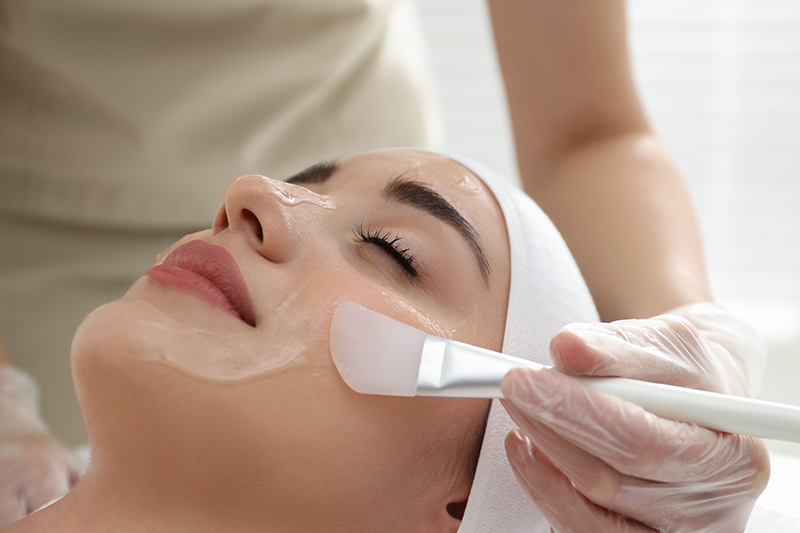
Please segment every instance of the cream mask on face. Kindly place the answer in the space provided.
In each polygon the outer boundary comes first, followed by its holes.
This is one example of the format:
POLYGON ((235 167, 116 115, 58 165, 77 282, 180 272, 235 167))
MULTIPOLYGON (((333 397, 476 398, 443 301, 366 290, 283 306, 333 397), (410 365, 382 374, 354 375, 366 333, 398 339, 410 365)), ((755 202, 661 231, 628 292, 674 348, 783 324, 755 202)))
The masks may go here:
MULTIPOLYGON (((220 217, 225 226, 191 235, 176 243, 123 299, 106 307, 117 319, 100 323, 90 316, 84 325, 88 327, 94 322, 108 339, 112 329, 127 325, 113 342, 134 358, 164 364, 196 379, 223 384, 252 379, 296 365, 330 364, 329 343, 330 320, 336 307, 344 301, 355 301, 437 336, 474 339, 478 334, 480 304, 474 298, 461 298, 456 307, 442 310, 442 322, 421 311, 399 291, 386 290, 385 281, 371 282, 376 276, 360 269, 337 266, 342 244, 337 238, 313 242, 313 254, 286 269, 287 265, 261 263, 259 259, 239 254, 236 242, 222 234, 235 219, 227 219, 253 198, 270 199, 274 203, 271 209, 284 210, 283 216, 275 219, 277 224, 293 224, 299 221, 312 227, 326 227, 333 210, 353 208, 307 188, 274 181, 259 175, 247 175, 234 181, 223 205, 231 213, 220 217), (247 274, 246 282, 240 268, 247 274)), ((482 182, 464 170, 439 178, 471 195, 483 191, 482 182)), ((381 251, 364 247, 371 258, 381 251)))
MULTIPOLYGON (((297 291, 289 294, 280 302, 271 302, 269 317, 259 323, 253 337, 267 340, 255 347, 246 342, 231 329, 230 333, 219 327, 198 327, 208 320, 204 317, 203 308, 196 310, 187 300, 186 308, 174 313, 160 311, 161 301, 154 305, 150 317, 152 330, 166 336, 171 333, 181 340, 175 348, 166 350, 154 350, 152 358, 201 379, 219 381, 243 380, 254 377, 286 365, 308 349, 306 341, 310 326, 294 310, 297 291), (181 347, 199 345, 196 349, 189 350, 181 347), (196 314, 196 320, 187 319, 196 314)), ((248 288, 235 260, 225 248, 195 238, 175 248, 162 261, 147 272, 146 276, 198 297, 212 306, 227 312, 250 326, 256 326, 255 314, 248 288)), ((300 187, 295 187, 257 175, 247 175, 239 180, 257 180, 269 184, 260 190, 261 195, 271 197, 284 206, 294 208, 304 204, 327 210, 335 209, 336 205, 331 199, 300 187)))
POLYGON ((349 272, 320 260, 318 267, 308 265, 315 275, 295 274, 287 278, 293 287, 283 286, 276 292, 269 282, 259 283, 257 274, 248 277, 252 287, 248 288, 235 260, 225 248, 206 242, 199 233, 181 243, 145 274, 148 279, 136 284, 123 299, 109 306, 119 318, 115 324, 126 324, 126 330, 139 331, 146 346, 135 357, 166 364, 194 378, 222 383, 250 379, 281 369, 294 361, 305 361, 309 353, 316 361, 329 359, 328 342, 330 319, 337 305, 346 300, 357 300, 380 308, 384 313, 400 317, 433 334, 448 338, 463 332, 466 323, 474 322, 478 304, 467 305, 449 328, 423 314, 402 298, 365 281, 364 274, 349 272), (270 301, 266 311, 262 305, 257 321, 250 292, 270 301), (230 320, 219 312, 231 315, 230 320))
POLYGON ((479 194, 483 190, 483 186, 479 180, 469 173, 465 173, 459 178, 458 185, 461 189, 473 194, 479 194))
POLYGON ((253 175, 270 183, 268 193, 284 205, 288 207, 294 207, 306 203, 325 209, 335 209, 336 205, 330 198, 319 194, 302 187, 292 186, 263 176, 253 175))
MULTIPOLYGON (((338 304, 358 296, 351 289, 340 295, 333 285, 354 288, 364 284, 360 277, 337 269, 333 269, 324 276, 302 282, 259 323, 259 333, 253 336, 247 329, 244 335, 229 325, 220 327, 219 316, 204 305, 193 304, 190 297, 178 294, 178 298, 140 298, 136 285, 124 299, 101 308, 87 318, 81 328, 91 328, 96 318, 105 321, 92 329, 108 332, 124 323, 126 332, 140 332, 133 345, 145 345, 134 355, 137 359, 164 364, 196 379, 226 384, 257 378, 295 364, 306 364, 329 359, 328 343, 330 318, 338 304), (308 295, 319 295, 310 300, 308 295)), ((433 334, 449 338, 456 333, 456 328, 447 328, 414 308, 407 302, 393 294, 372 289, 357 299, 411 323, 433 334)), ((125 340, 115 339, 115 344, 125 340)))
POLYGON ((76 339, 91 335, 96 339, 98 335, 108 338, 109 354, 118 353, 138 361, 148 361, 166 365, 194 378, 212 382, 227 383, 251 379, 282 368, 294 361, 302 362, 310 347, 308 328, 316 326, 294 311, 292 295, 281 303, 259 327, 258 334, 246 324, 240 330, 201 303, 193 302, 188 295, 155 299, 141 293, 147 288, 134 286, 125 298, 102 307, 92 313, 80 327, 76 339))

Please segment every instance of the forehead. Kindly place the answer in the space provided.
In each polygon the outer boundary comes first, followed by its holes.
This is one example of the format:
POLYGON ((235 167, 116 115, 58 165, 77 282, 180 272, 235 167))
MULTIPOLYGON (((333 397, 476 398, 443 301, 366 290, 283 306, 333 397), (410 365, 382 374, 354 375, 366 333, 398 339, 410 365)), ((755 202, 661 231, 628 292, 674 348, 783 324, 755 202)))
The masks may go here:
POLYGON ((450 158, 440 154, 410 149, 394 149, 374 152, 347 159, 339 164, 339 171, 356 174, 364 172, 382 186, 385 180, 401 176, 429 183, 442 193, 442 188, 469 194, 473 196, 483 196, 479 193, 485 192, 492 196, 477 176, 467 168, 450 158))

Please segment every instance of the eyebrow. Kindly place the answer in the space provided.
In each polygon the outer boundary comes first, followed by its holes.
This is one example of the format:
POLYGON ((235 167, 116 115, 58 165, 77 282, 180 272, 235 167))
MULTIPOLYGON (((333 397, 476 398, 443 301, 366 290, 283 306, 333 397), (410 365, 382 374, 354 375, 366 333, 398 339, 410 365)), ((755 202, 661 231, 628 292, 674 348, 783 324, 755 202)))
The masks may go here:
POLYGON ((383 195, 387 198, 423 211, 446 223, 457 230, 465 239, 475 254, 483 278, 488 283, 491 270, 480 236, 471 224, 442 196, 427 184, 405 178, 402 175, 391 180, 383 190, 383 195))
POLYGON ((286 179, 286 182, 292 184, 303 184, 324 183, 338 168, 338 160, 334 159, 316 163, 297 173, 286 179))

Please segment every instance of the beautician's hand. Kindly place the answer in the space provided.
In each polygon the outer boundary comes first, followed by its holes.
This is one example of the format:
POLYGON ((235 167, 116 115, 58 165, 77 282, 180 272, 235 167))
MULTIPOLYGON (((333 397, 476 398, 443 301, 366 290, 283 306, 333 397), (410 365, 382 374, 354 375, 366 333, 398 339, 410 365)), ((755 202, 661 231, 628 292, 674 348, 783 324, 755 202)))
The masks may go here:
MULTIPOLYGON (((555 532, 743 532, 756 499, 769 480, 769 454, 761 439, 719 432, 654 416, 638 406, 597 391, 557 372, 514 369, 503 380, 504 406, 521 429, 508 435, 505 448, 519 482, 535 501, 555 532)), ((553 364, 563 373, 600 376, 620 376, 733 394, 747 394, 753 385, 748 377, 759 374, 766 352, 757 334, 715 304, 698 304, 647 320, 625 320, 609 324, 569 325, 551 341, 553 364)))
POLYGON ((50 436, 38 415, 35 385, 27 375, 7 364, 0 364, 0 528, 22 518, 51 501, 64 495, 79 479, 80 463, 67 448, 50 436))

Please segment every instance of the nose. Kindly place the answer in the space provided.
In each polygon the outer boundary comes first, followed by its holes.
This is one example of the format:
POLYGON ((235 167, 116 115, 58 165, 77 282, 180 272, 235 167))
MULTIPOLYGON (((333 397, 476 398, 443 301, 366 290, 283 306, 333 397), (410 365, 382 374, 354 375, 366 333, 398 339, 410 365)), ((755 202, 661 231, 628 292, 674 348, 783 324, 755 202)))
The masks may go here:
POLYGON ((289 184, 256 175, 246 175, 235 179, 228 185, 222 203, 215 216, 212 228, 214 235, 226 230, 242 234, 255 249, 272 262, 279 263, 291 261, 307 242, 312 228, 319 227, 327 210, 333 209, 335 205, 328 197, 317 194, 303 187, 289 184))

